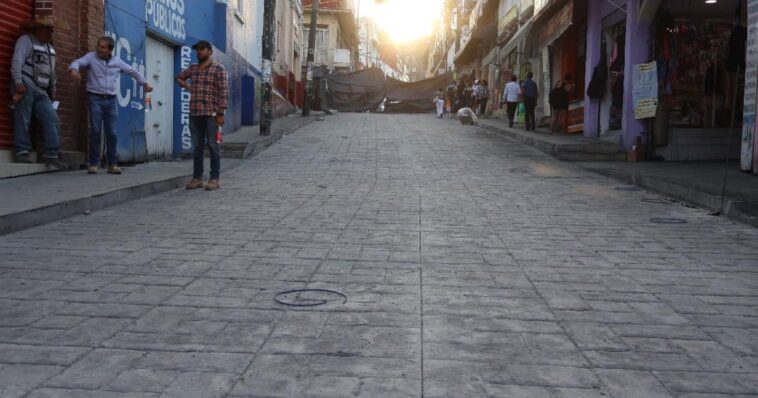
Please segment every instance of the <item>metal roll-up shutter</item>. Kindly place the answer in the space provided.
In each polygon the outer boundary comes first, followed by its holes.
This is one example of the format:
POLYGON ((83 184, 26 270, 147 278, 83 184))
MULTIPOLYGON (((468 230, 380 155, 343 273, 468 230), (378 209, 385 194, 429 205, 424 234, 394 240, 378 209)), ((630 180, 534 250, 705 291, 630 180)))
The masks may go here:
POLYGON ((21 32, 18 25, 25 20, 31 18, 33 9, 33 0, 2 0, 0 3, 0 24, 0 99, 0 130, 0 150, 5 149, 12 149, 14 140, 12 124, 13 122, 12 111, 7 105, 10 101, 10 70, 11 60, 15 43, 21 32))

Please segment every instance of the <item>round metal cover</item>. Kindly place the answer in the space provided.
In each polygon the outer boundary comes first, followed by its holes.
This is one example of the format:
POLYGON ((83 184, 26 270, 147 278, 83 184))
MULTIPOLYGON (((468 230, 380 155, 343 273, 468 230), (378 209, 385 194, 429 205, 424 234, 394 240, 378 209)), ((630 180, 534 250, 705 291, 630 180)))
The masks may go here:
POLYGON ((311 307, 323 305, 329 303, 347 303, 347 297, 343 294, 332 290, 324 289, 296 289, 278 293, 273 299, 278 303, 284 305, 298 307, 311 307))
POLYGON ((613 188, 618 191, 626 191, 630 192, 637 191, 641 191, 641 188, 634 186, 621 186, 613 188))
POLYGON ((665 224, 682 224, 687 223, 687 221, 682 219, 672 218, 652 218, 651 217, 650 222, 654 223, 665 224))
POLYGON ((528 170, 525 168, 512 168, 508 171, 511 173, 528 173, 528 170))

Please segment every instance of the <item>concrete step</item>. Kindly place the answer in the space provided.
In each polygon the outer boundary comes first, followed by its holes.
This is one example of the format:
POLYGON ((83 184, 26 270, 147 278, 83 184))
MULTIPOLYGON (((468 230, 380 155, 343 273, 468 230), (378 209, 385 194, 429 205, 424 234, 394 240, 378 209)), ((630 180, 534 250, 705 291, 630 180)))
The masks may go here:
POLYGON ((626 159, 626 154, 620 151, 617 144, 599 141, 588 141, 580 136, 572 135, 551 135, 527 131, 520 129, 503 126, 504 122, 498 122, 491 119, 481 119, 475 122, 477 126, 511 137, 559 159, 565 161, 622 161, 626 159))
POLYGON ((40 163, 22 164, 24 163, 0 163, 0 178, 18 177, 19 176, 41 173, 55 170, 55 169, 44 164, 40 163))
MULTIPOLYGON (((0 179, 30 175, 41 173, 58 171, 58 169, 48 166, 39 159, 37 153, 32 153, 31 156, 34 163, 14 163, 15 158, 11 151, 0 151, 0 179)), ((69 165, 71 170, 78 170, 85 160, 84 153, 73 151, 61 151, 61 161, 69 165)))

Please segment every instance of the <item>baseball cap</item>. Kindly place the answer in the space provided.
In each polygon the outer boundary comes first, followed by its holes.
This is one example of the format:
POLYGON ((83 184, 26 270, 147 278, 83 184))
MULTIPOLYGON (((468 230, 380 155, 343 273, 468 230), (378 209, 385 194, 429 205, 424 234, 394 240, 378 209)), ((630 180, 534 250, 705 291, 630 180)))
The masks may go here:
POLYGON ((209 42, 205 40, 200 40, 194 44, 191 48, 194 50, 196 50, 200 48, 207 48, 211 49, 213 48, 210 42, 209 42))

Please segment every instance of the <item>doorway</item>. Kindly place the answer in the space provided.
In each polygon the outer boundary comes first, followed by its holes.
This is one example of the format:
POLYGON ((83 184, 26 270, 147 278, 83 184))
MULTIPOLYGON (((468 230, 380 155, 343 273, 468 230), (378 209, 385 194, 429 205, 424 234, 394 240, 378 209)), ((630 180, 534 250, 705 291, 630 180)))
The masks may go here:
POLYGON ((167 45, 151 37, 147 37, 146 52, 146 78, 153 87, 152 100, 152 105, 145 117, 145 129, 148 154, 152 158, 168 158, 172 157, 173 141, 173 122, 174 74, 174 49, 167 45))

